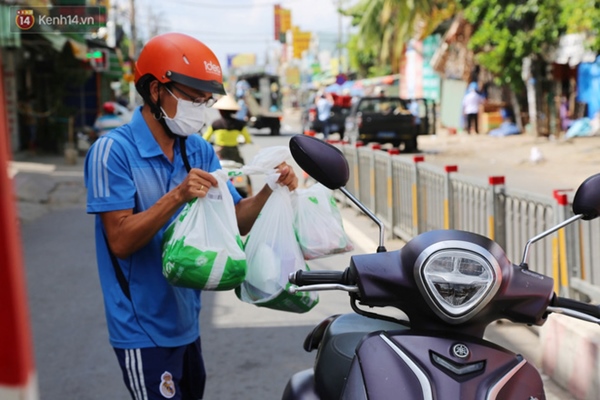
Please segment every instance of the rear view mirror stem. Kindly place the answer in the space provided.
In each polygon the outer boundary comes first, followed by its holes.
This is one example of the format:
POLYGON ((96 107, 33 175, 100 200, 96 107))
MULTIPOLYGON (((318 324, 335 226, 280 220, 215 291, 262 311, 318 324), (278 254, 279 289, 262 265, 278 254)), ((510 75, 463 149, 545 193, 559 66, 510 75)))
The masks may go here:
POLYGON ((534 243, 544 238, 558 230, 584 217, 584 214, 578 214, 547 230, 533 237, 527 242, 525 247, 523 257, 520 266, 523 268, 528 269, 528 264, 527 264, 530 246, 534 243))
POLYGON ((381 220, 359 201, 344 187, 340 187, 339 190, 351 200, 357 207, 377 224, 379 228, 379 244, 377 250, 378 253, 387 251, 384 245, 384 239, 385 227, 381 220))

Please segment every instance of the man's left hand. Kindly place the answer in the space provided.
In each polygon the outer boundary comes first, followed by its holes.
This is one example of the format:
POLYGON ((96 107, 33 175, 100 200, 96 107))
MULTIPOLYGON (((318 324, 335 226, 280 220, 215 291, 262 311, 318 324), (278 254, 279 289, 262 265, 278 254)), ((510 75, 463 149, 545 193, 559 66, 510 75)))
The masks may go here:
POLYGON ((277 170, 280 174, 279 178, 277 181, 277 183, 283 186, 287 186, 290 191, 292 191, 296 189, 298 185, 298 179, 292 167, 284 162, 277 167, 277 170))

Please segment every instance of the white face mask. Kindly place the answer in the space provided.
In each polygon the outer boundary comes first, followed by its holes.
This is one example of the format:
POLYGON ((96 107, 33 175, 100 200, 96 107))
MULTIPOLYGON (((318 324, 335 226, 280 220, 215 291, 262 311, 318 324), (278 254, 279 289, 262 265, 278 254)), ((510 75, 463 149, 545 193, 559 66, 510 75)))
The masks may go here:
POLYGON ((184 100, 176 97, 171 91, 167 90, 177 101, 177 107, 174 117, 170 118, 162 107, 161 108, 166 124, 173 133, 177 135, 186 137, 199 132, 201 128, 205 125, 205 115, 206 105, 195 106, 192 101, 184 100))

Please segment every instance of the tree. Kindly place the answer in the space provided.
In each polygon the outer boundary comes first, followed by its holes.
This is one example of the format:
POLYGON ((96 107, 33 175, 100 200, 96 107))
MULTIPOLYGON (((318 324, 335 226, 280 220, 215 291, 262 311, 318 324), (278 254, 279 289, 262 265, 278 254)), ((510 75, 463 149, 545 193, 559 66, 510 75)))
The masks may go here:
POLYGON ((497 77, 497 83, 506 84, 517 90, 523 88, 522 73, 523 58, 530 57, 536 58, 548 51, 549 47, 558 42, 560 36, 565 30, 564 26, 557 22, 556 16, 561 14, 560 0, 458 0, 464 11, 464 16, 474 27, 469 46, 474 52, 478 63, 497 77))
POLYGON ((497 84, 506 85, 515 93, 522 93, 526 90, 532 128, 537 132, 538 116, 537 111, 541 96, 540 83, 546 79, 547 72, 552 60, 546 58, 550 50, 558 45, 561 36, 566 33, 586 33, 593 38, 592 50, 600 50, 600 36, 598 32, 600 25, 600 11, 596 0, 458 0, 466 18, 474 27, 469 44, 474 53, 477 63, 492 73, 497 84))
POLYGON ((442 21, 452 15, 455 9, 455 1, 427 0, 415 0, 411 1, 399 0, 360 0, 356 5, 344 10, 339 10, 342 14, 353 17, 352 25, 358 28, 358 32, 355 36, 355 48, 349 48, 350 57, 360 63, 361 59, 373 60, 369 56, 374 52, 379 54, 374 63, 375 70, 381 70, 390 67, 392 73, 399 72, 400 64, 406 43, 416 36, 420 38, 428 36, 442 21))

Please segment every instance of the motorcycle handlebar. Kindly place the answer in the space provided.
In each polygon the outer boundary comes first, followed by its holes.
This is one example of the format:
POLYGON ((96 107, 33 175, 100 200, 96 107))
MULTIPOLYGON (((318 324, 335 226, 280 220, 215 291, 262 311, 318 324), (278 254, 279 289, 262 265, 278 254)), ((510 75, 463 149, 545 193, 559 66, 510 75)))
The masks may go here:
POLYGON ((298 286, 302 286, 320 284, 341 284, 345 285, 349 284, 346 271, 307 271, 299 270, 291 273, 289 276, 289 282, 298 286))
POLYGON ((556 296, 553 302, 553 306, 558 307, 574 310, 594 317, 596 318, 600 318, 600 306, 582 302, 574 300, 567 298, 556 296))

